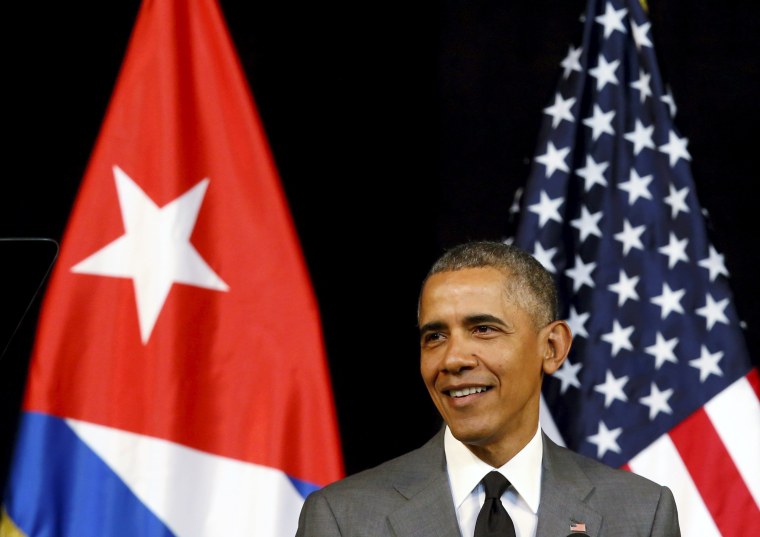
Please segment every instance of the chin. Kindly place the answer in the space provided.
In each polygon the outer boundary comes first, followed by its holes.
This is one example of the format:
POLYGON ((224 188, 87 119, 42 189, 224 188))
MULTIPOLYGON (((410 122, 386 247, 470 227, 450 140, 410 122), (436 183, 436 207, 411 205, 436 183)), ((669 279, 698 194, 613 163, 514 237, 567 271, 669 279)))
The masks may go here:
POLYGON ((470 445, 480 446, 486 444, 492 436, 492 431, 481 426, 474 426, 471 424, 448 424, 454 437, 461 442, 470 445))

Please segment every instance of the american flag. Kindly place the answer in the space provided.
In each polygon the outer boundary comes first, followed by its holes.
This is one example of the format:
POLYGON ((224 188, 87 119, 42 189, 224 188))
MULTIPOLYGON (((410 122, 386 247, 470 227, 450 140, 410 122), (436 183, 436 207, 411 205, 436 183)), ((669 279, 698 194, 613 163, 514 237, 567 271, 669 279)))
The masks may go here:
POLYGON ((692 176, 688 139, 675 125, 676 105, 672 94, 659 75, 647 10, 638 0, 590 0, 582 18, 582 40, 570 45, 561 65, 557 89, 544 111, 539 141, 528 180, 515 205, 520 217, 514 242, 534 254, 555 276, 560 290, 562 313, 574 332, 573 350, 563 367, 544 383, 541 423, 551 435, 572 449, 616 467, 622 467, 671 487, 676 498, 683 536, 760 536, 760 381, 750 359, 732 296, 724 255, 711 242, 692 176))

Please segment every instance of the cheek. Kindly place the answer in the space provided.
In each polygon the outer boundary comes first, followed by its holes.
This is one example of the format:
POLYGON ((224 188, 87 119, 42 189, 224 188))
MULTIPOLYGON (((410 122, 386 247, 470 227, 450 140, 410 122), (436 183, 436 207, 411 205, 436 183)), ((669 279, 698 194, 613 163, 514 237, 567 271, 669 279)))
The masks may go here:
POLYGON ((420 360, 420 372, 423 380, 426 384, 430 384, 434 382, 437 375, 438 370, 437 363, 435 359, 428 355, 423 355, 420 360))
POLYGON ((543 361, 538 354, 538 349, 533 345, 523 345, 504 351, 500 356, 501 359, 490 361, 492 371, 497 375, 509 382, 519 385, 525 382, 530 382, 534 379, 540 379, 543 371, 543 361))

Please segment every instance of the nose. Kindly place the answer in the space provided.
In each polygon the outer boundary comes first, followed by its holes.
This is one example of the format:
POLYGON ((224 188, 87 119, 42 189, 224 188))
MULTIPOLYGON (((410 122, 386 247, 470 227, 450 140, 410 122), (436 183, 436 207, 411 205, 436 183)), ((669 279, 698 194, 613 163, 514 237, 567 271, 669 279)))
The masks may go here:
POLYGON ((441 365, 441 371, 453 374, 458 374, 464 371, 476 368, 479 362, 476 350, 472 343, 465 338, 460 336, 456 336, 452 334, 449 339, 441 365))

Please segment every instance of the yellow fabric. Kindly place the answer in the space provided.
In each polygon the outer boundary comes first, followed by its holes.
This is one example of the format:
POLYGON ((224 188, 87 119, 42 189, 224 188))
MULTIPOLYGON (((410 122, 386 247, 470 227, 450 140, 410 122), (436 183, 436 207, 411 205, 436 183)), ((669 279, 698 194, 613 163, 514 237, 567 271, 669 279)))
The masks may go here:
POLYGON ((19 530, 10 518, 3 507, 2 513, 0 519, 0 537, 27 537, 24 533, 19 530))
POLYGON ((641 4, 645 12, 649 12, 647 1, 648 0, 640 0, 640 4, 641 4))

